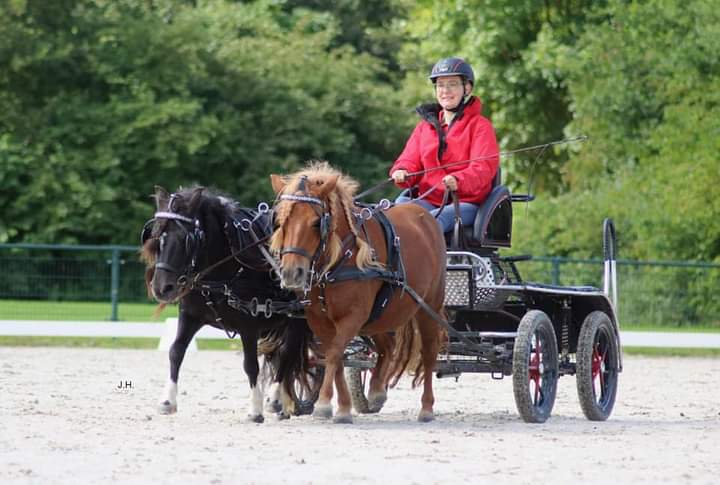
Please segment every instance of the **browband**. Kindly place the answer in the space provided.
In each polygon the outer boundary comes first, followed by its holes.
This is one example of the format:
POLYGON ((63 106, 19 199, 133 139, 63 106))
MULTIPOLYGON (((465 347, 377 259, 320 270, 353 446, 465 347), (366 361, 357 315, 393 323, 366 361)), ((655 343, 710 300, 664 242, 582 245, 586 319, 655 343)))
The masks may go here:
POLYGON ((325 204, 321 199, 314 197, 310 196, 294 195, 287 194, 280 196, 280 200, 286 200, 304 202, 319 205, 324 208, 325 204))
POLYGON ((154 214, 154 218, 158 218, 171 219, 182 221, 193 224, 194 220, 185 216, 173 212, 161 211, 154 214))

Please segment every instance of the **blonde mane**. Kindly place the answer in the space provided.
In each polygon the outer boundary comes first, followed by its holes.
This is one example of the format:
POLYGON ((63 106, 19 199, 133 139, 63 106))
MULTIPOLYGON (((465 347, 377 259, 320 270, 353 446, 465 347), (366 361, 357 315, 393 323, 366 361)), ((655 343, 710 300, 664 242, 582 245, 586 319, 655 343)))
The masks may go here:
POLYGON ((332 221, 327 257, 328 262, 322 270, 323 274, 337 263, 341 256, 342 241, 336 233, 338 217, 342 215, 345 219, 350 230, 354 234, 358 250, 356 260, 357 269, 363 270, 370 268, 382 268, 382 264, 374 260, 372 249, 369 244, 360 237, 355 226, 355 220, 352 211, 354 205, 353 198, 359 188, 358 182, 334 168, 327 161, 312 161, 303 169, 283 177, 286 184, 279 196, 275 208, 278 228, 273 234, 270 242, 272 251, 278 256, 284 238, 283 227, 296 201, 288 200, 279 200, 280 195, 286 194, 318 196, 318 190, 330 179, 337 177, 336 185, 327 195, 325 201, 328 205, 332 221), (307 195, 298 189, 303 177, 307 179, 305 183, 307 195))

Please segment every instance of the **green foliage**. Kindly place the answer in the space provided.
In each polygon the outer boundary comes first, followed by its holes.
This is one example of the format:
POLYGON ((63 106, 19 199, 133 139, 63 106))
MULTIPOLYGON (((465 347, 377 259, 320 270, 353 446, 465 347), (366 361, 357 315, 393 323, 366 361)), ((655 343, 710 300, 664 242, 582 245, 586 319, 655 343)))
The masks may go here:
MULTIPOLYGON (((423 76, 408 79, 409 92, 427 99, 432 94, 428 87, 418 88, 427 84, 426 77, 433 63, 439 58, 455 55, 464 56, 474 67, 477 79, 475 91, 484 103, 484 113, 494 124, 501 144, 506 150, 564 138, 564 130, 572 115, 568 105, 565 87, 556 69, 547 67, 543 61, 548 55, 548 45, 573 45, 582 31, 586 15, 597 2, 570 0, 549 3, 532 0, 503 0, 492 2, 481 0, 454 0, 445 2, 419 2, 407 32, 416 40, 405 45, 402 60, 423 76)), ((562 168, 567 156, 562 150, 545 154, 540 170, 534 170, 533 187, 540 191, 555 193, 562 189, 562 168)), ((504 179, 512 186, 525 188, 531 175, 536 153, 503 160, 504 179)))
MULTIPOLYGON (((647 159, 657 155, 671 145, 665 138, 657 136, 667 123, 683 123, 677 116, 701 116, 717 106, 717 79, 720 72, 720 60, 716 54, 720 38, 720 15, 712 2, 701 0, 680 3, 668 0, 655 0, 641 3, 614 2, 597 14, 603 21, 588 27, 580 42, 573 47, 559 49, 560 53, 552 64, 565 76, 576 117, 567 129, 590 135, 590 143, 574 156, 568 170, 573 186, 594 186, 592 178, 614 173, 623 167, 645 164, 647 159), (677 111, 679 105, 685 105, 684 113, 677 111)), ((685 145, 701 132, 686 124, 681 134, 682 144, 677 146, 687 153, 685 145)))
MULTIPOLYGON (((621 258, 720 261, 720 172, 716 157, 720 149, 720 56, 720 13, 710 0, 586 1, 476 0, 424 1, 388 0, 330 2, 317 0, 198 1, 144 0, 10 0, 0 4, 0 203, 0 242, 135 243, 138 230, 153 211, 149 197, 156 183, 170 189, 195 183, 224 190, 248 206, 272 197, 267 174, 292 170, 308 159, 324 158, 360 179, 365 188, 382 180, 417 119, 411 108, 433 96, 426 74, 438 57, 464 55, 477 68, 476 88, 506 150, 583 133, 591 140, 548 153, 533 167, 535 154, 502 160, 504 178, 514 191, 524 191, 531 178, 540 200, 515 209, 515 252, 583 258, 601 256, 600 229, 603 218, 612 217, 617 224, 621 258)), ((720 283, 717 279, 674 282, 692 303, 713 300, 720 283)))
POLYGON ((134 242, 141 223, 153 212, 148 197, 155 183, 171 188, 194 183, 212 186, 236 195, 246 205, 271 198, 268 173, 293 169, 309 158, 325 158, 351 172, 362 164, 361 175, 375 180, 396 153, 407 128, 392 121, 397 91, 376 81, 382 62, 344 47, 332 48, 333 31, 305 32, 303 23, 312 22, 316 14, 306 13, 290 31, 275 22, 268 1, 245 4, 209 1, 196 6, 171 2, 65 0, 61 2, 17 2, 0 7, 0 30, 3 40, 0 52, 0 105, 5 115, 0 122, 0 178, 4 187, 0 200, 4 209, 0 241, 115 243, 134 242))
POLYGON ((315 22, 310 24, 310 28, 316 30, 333 26, 333 39, 329 47, 338 47, 343 45, 352 46, 355 51, 369 54, 383 61, 385 69, 378 73, 378 78, 387 81, 394 81, 399 68, 397 55, 404 41, 403 32, 398 26, 404 20, 410 1, 404 0, 282 0, 275 3, 285 15, 279 17, 282 25, 292 25, 305 18, 307 10, 322 14, 314 16, 315 22))
POLYGON ((603 217, 613 217, 617 224, 621 255, 630 259, 659 259, 720 261, 720 190, 717 185, 719 174, 717 155, 720 145, 720 119, 715 115, 720 101, 720 59, 709 54, 711 45, 720 45, 720 15, 707 2, 697 1, 681 6, 669 1, 657 0, 640 5, 614 1, 605 12, 607 20, 588 29, 575 50, 566 50, 557 62, 567 74, 567 81, 576 115, 568 130, 586 132, 591 138, 572 158, 567 167, 572 190, 553 199, 537 201, 526 219, 520 218, 517 232, 522 249, 544 254, 581 257, 600 256, 598 230, 603 217))

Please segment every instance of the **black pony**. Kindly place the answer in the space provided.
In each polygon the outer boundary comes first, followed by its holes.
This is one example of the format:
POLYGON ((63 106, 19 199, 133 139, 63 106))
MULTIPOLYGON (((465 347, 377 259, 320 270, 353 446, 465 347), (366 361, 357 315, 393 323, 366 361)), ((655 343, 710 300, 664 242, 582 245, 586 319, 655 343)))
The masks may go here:
POLYGON ((304 318, 293 318, 277 312, 290 310, 294 304, 294 295, 282 291, 271 277, 270 267, 263 254, 265 237, 272 229, 269 215, 242 208, 229 198, 212 194, 201 186, 171 194, 156 186, 157 213, 144 227, 142 237, 142 256, 147 264, 146 281, 149 293, 162 305, 179 301, 179 318, 176 338, 169 351, 170 377, 158 410, 164 414, 176 413, 178 375, 187 347, 198 330, 206 324, 222 329, 230 336, 240 335, 244 352, 244 369, 249 379, 251 394, 249 420, 263 422, 263 394, 258 385, 258 339, 267 362, 272 361, 271 367, 275 382, 281 384, 282 405, 281 418, 309 410, 296 409, 296 386, 308 393, 309 351, 312 341, 312 334, 304 318))

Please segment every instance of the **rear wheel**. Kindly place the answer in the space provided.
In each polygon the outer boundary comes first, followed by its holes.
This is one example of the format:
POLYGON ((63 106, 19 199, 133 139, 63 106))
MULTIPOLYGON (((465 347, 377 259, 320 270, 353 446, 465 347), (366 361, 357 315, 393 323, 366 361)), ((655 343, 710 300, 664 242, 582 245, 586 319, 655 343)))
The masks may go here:
POLYGON ((580 330, 576 358, 577 362, 576 381, 580 404, 583 412, 587 419, 594 421, 604 421, 609 417, 613 409, 618 387, 618 366, 619 348, 612 323, 607 314, 601 311, 594 311, 586 317, 580 330))
POLYGON ((514 344, 513 357, 513 387, 515 400, 518 411, 524 421, 534 423, 541 423, 546 421, 550 415, 555 401, 559 372, 558 368, 559 364, 556 335, 552 324, 549 318, 544 312, 537 310, 531 310, 525 314, 520 323, 514 344))

